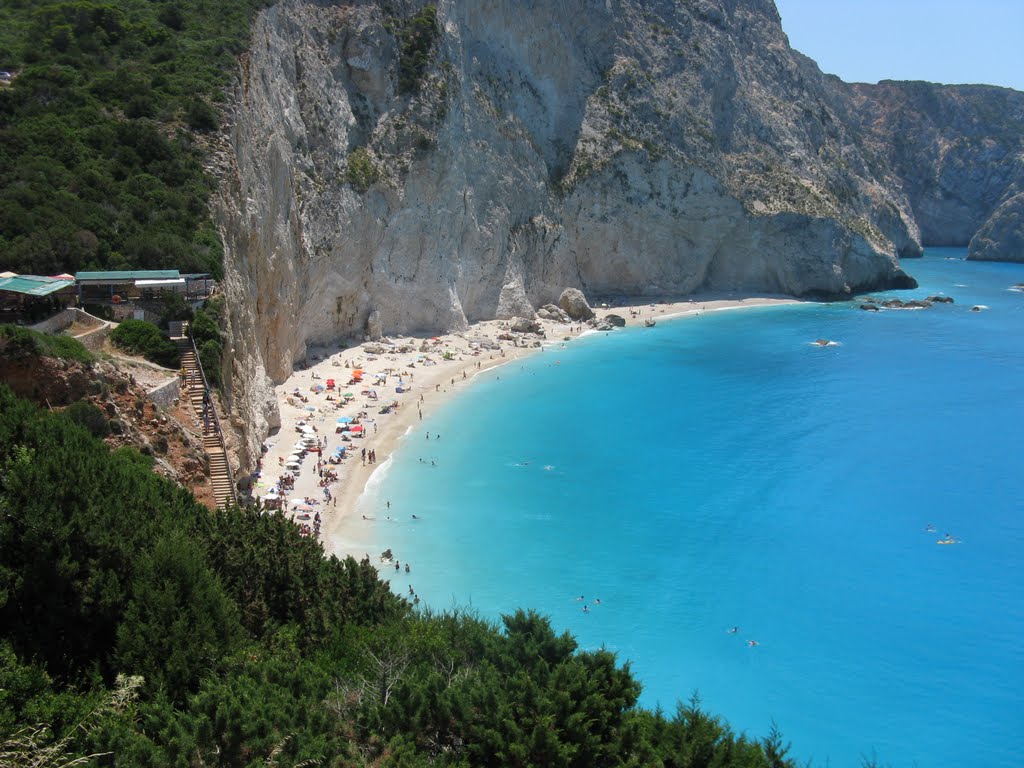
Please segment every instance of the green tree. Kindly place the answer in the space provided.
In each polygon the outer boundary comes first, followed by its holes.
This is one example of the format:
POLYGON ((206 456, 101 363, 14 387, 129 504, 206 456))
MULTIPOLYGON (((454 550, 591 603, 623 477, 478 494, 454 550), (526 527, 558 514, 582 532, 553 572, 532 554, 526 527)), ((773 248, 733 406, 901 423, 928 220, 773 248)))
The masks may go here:
POLYGON ((187 693, 195 689, 200 678, 219 666, 222 658, 234 648, 242 636, 235 606, 225 595, 218 579, 209 569, 197 544, 179 530, 161 537, 151 550, 138 558, 131 586, 131 598, 118 629, 114 665, 119 669, 141 675, 164 689, 172 700, 181 702, 187 693))

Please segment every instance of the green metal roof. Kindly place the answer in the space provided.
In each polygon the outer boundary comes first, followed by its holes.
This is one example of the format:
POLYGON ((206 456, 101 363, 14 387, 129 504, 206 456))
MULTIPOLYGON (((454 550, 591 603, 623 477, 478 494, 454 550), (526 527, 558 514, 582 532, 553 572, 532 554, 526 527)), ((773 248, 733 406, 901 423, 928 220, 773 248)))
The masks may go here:
POLYGON ((31 275, 22 275, 18 276, 0 279, 0 291, 8 291, 37 297, 46 296, 59 290, 74 286, 74 281, 31 275))
POLYGON ((75 276, 77 281, 131 282, 140 279, 176 279, 180 277, 179 270, 145 270, 78 272, 75 276))

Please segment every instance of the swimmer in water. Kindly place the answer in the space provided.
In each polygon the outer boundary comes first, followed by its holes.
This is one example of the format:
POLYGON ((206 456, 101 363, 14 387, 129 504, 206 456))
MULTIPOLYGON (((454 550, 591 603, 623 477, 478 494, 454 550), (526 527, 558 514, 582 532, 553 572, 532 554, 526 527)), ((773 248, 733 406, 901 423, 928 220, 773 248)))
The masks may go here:
POLYGON ((584 605, 581 610, 585 613, 589 613, 590 611, 589 606, 584 605))
POLYGON ((728 631, 729 634, 736 634, 740 631, 739 630, 738 626, 735 626, 729 630, 728 631))
POLYGON ((755 640, 748 640, 747 643, 748 647, 754 647, 760 644, 755 640))
POLYGON ((925 532, 931 533, 935 533, 937 529, 935 527, 933 524, 929 523, 925 528, 925 532))
POLYGON ((584 595, 581 595, 576 598, 576 601, 582 601, 585 599, 584 595))

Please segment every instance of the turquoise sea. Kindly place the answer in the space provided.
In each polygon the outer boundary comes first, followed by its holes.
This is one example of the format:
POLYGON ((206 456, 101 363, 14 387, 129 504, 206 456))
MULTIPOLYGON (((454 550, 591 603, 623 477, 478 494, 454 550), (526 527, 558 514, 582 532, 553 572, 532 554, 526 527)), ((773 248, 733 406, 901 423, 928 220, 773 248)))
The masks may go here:
POLYGON ((467 391, 408 435, 386 475, 365 500, 363 510, 381 511, 390 500, 392 521, 381 521, 375 534, 413 569, 394 580, 396 592, 414 588, 430 608, 463 607, 495 619, 519 607, 534 607, 576 636, 582 648, 607 647, 629 662, 645 688, 640 703, 670 710, 697 690, 705 707, 752 736, 767 735, 773 720, 792 744, 792 756, 819 766, 859 766, 866 757, 891 766, 1018 766, 1024 753, 1024 310, 1024 293, 1007 290, 1024 279, 1024 266, 965 262, 963 249, 931 249, 923 260, 905 263, 922 288, 893 294, 905 299, 946 292, 956 303, 919 311, 865 312, 846 302, 725 311, 588 337, 480 375, 467 391), (838 346, 814 347, 817 338, 836 339, 838 346), (937 545, 948 532, 959 544, 937 545))

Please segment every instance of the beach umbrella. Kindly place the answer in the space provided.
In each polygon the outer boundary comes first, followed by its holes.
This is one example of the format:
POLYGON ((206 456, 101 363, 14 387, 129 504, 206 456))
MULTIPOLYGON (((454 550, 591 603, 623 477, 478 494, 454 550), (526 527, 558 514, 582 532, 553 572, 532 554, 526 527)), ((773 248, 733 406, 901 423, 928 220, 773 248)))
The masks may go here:
POLYGON ((360 425, 357 425, 349 427, 349 431, 354 432, 359 432, 363 431, 364 427, 360 425))
POLYGON ((310 412, 314 412, 318 409, 314 406, 309 405, 305 407, 305 410, 310 412))
POLYGON ((293 453, 286 458, 286 463, 296 462, 300 462, 303 457, 297 453, 293 453))
POLYGON ((315 429, 310 425, 307 424, 300 427, 301 430, 304 435, 311 435, 315 434, 315 429))
POLYGON ((353 417, 344 416, 340 416, 336 421, 336 423, 341 424, 347 424, 353 421, 353 417))
POLYGON ((354 397, 354 394, 350 392, 347 392, 342 395, 345 399, 350 399, 354 397))

